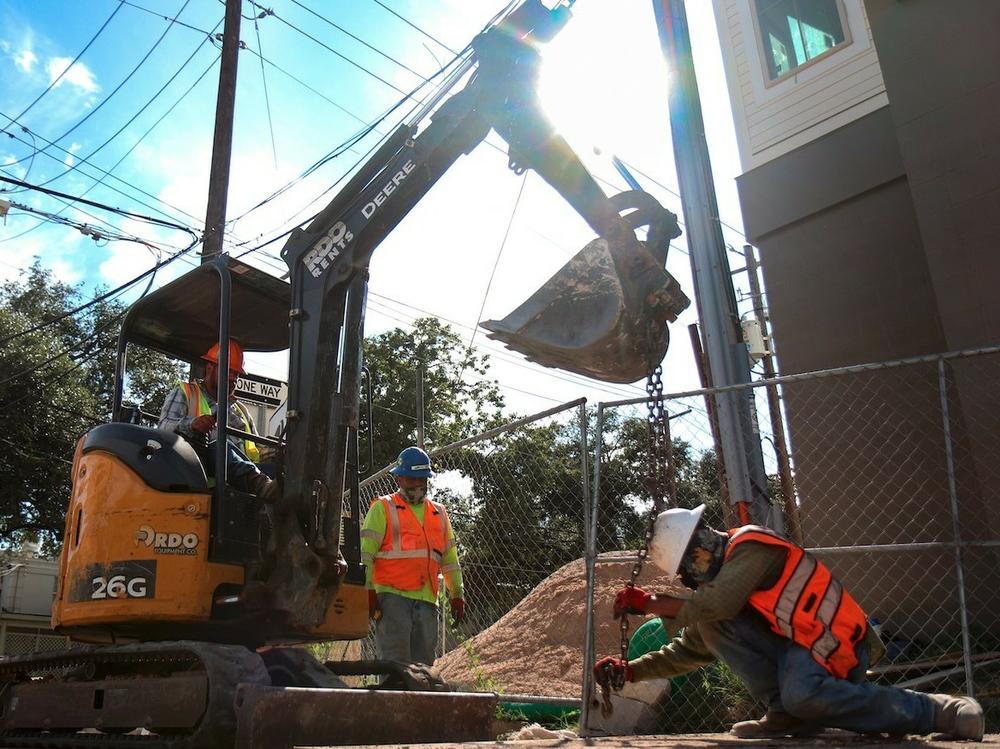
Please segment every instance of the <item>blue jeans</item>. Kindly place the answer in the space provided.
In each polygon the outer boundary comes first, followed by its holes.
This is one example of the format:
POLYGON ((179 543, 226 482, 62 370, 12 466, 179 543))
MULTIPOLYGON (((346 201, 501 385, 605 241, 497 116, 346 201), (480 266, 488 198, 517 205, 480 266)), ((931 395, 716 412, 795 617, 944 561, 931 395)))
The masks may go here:
POLYGON ((376 626, 376 642, 380 658, 408 663, 421 663, 431 666, 435 659, 435 650, 437 642, 437 607, 429 603, 390 593, 378 593, 378 600, 382 615, 376 626))
POLYGON ((928 734, 934 730, 935 705, 925 694, 905 689, 874 685, 866 681, 869 652, 865 642, 858 644, 859 663, 844 680, 836 678, 817 662, 805 648, 772 632, 764 620, 752 609, 744 608, 735 619, 697 624, 708 651, 729 666, 743 681, 753 697, 768 703, 768 712, 784 712, 822 727, 839 728, 859 733, 928 734))
MULTIPOLYGON (((249 460, 231 443, 227 443, 226 460, 227 464, 227 483, 234 488, 251 494, 255 494, 255 484, 254 480, 260 472, 256 464, 249 460)), ((195 449, 204 467, 208 478, 214 480, 215 459, 214 444, 207 447, 196 446, 195 449)))

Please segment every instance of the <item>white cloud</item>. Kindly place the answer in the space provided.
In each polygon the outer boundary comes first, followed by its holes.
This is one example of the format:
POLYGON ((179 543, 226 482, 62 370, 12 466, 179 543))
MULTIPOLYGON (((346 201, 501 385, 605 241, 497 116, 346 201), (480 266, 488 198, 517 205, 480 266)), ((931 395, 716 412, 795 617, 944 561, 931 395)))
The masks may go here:
POLYGON ((83 274, 80 268, 76 267, 66 260, 63 259, 49 260, 46 264, 49 269, 58 280, 69 285, 75 285, 82 279, 83 274))
POLYGON ((65 167, 72 168, 75 162, 74 154, 80 150, 81 146, 79 143, 74 142, 67 150, 68 152, 65 157, 64 161, 65 167))
POLYGON ((30 73, 38 59, 37 57, 31 49, 25 49, 13 56, 13 60, 16 66, 24 73, 30 73))
POLYGON ((59 79, 56 88, 66 82, 88 93, 96 93, 99 88, 92 72, 84 63, 79 62, 73 63, 71 58, 63 57, 53 57, 48 60, 46 67, 51 83, 59 79))

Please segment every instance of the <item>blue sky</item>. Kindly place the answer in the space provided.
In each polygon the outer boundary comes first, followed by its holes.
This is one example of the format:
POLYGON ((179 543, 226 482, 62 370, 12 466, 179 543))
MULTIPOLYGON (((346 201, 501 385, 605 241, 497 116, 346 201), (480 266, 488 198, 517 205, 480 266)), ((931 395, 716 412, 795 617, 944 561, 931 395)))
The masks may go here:
MULTIPOLYGON (((204 217, 220 49, 205 34, 221 30, 223 4, 217 0, 91 0, 73 3, 50 0, 6 0, 0 6, 0 126, 11 137, 0 139, 0 174, 199 229, 204 217), (66 68, 106 22, 106 26, 74 66, 66 68), (65 70, 62 79, 29 107, 65 70)), ((452 56, 502 7, 498 0, 381 0, 384 5, 431 34, 426 37, 373 0, 278 0, 256 6, 246 0, 241 35, 247 47, 240 55, 232 176, 228 210, 231 243, 251 247, 306 219, 336 194, 326 190, 378 139, 375 134, 262 208, 242 215, 381 113, 452 56), (249 20, 266 6, 276 14, 249 20)), ((468 341, 478 318, 503 317, 594 236, 582 221, 537 176, 518 177, 506 168, 506 154, 485 144, 458 163, 386 241, 373 258, 368 330, 374 333, 431 312, 451 322, 468 341)), ((542 96, 550 116, 610 193, 626 188, 609 161, 613 152, 661 184, 637 175, 642 185, 680 215, 666 107, 667 80, 649 0, 578 0, 569 26, 546 48, 542 96)), ((97 244, 77 230, 47 222, 13 207, 0 233, 0 278, 14 278, 35 256, 66 281, 115 286, 151 266, 157 251, 170 252, 189 243, 186 234, 85 208, 87 214, 34 192, 14 191, 6 199, 96 225, 94 215, 154 246, 119 241, 97 244)), ((723 221, 741 227, 733 180, 740 170, 710 1, 690 0, 689 17, 723 221)), ((494 371, 512 408, 524 413, 582 396, 603 401, 643 394, 635 387, 601 385, 534 367, 477 333, 474 341, 494 357, 494 371)), ((666 366, 668 391, 697 386, 685 325, 694 320, 693 305, 676 326, 666 366)), ((684 238, 676 242, 667 266, 693 297, 684 238)), ((278 274, 280 241, 246 259, 278 274)), ((250 358, 257 373, 281 378, 285 369, 279 356, 250 358)), ((727 241, 739 248, 744 238, 727 228, 727 241)), ((378 128, 383 133, 397 123, 394 118, 378 128)))

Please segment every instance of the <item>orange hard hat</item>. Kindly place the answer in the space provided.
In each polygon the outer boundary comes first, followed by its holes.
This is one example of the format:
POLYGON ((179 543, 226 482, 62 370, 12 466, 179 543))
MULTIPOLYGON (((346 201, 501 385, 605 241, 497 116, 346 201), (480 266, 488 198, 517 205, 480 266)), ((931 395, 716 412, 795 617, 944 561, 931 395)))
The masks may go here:
MULTIPOLYGON (((238 342, 231 339, 229 343, 229 369, 240 374, 246 374, 243 364, 244 357, 242 348, 238 342)), ((206 361, 214 363, 218 365, 220 349, 219 343, 214 343, 202 357, 206 361)))

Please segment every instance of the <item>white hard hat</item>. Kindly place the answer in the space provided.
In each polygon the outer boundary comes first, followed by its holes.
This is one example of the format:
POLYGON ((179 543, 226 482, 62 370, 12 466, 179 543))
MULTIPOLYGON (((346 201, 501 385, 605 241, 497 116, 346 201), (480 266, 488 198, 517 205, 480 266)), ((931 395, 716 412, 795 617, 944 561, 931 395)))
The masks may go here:
POLYGON ((660 513, 655 520, 653 538, 650 545, 649 556, 654 563, 667 574, 673 575, 677 573, 683 556, 705 509, 706 505, 702 504, 693 509, 673 508, 660 513))

